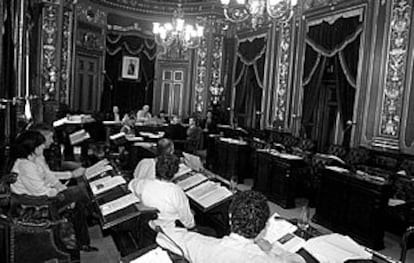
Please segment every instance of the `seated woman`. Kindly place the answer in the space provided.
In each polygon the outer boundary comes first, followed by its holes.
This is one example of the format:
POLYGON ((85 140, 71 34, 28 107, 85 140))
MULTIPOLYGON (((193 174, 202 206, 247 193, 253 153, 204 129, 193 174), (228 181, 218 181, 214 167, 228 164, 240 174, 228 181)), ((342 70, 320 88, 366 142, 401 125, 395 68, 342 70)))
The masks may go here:
MULTIPOLYGON (((47 167, 44 161, 43 152, 46 146, 46 139, 39 131, 26 131, 17 136, 12 152, 12 156, 14 163, 11 172, 18 174, 16 182, 10 185, 11 191, 16 194, 24 194, 34 196, 41 196, 56 197, 56 207, 63 208, 75 201, 75 207, 73 221, 74 227, 79 249, 86 251, 96 251, 97 249, 89 245, 90 241, 85 213, 85 204, 90 202, 86 192, 80 186, 72 186, 68 187, 61 183, 51 171, 47 167)), ((70 173, 72 177, 78 177, 84 175, 78 170, 74 173, 70 173)))
POLYGON ((156 168, 156 180, 140 180, 134 184, 131 182, 129 186, 131 191, 141 198, 143 204, 147 206, 157 208, 159 211, 157 219, 150 222, 151 229, 156 229, 156 225, 165 228, 172 228, 176 227, 176 220, 180 224, 189 229, 195 227, 194 217, 190 210, 189 201, 182 189, 177 185, 171 182, 174 175, 178 170, 179 160, 175 155, 169 154, 165 154, 157 157, 156 168))

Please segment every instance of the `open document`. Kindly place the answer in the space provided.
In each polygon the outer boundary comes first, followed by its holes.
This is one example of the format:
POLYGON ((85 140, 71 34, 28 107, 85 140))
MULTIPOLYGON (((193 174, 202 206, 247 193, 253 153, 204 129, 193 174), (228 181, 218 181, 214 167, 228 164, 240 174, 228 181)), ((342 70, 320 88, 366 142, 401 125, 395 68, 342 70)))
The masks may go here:
POLYGON ((107 160, 106 159, 100 161, 86 169, 85 174, 86 178, 89 180, 105 172, 113 169, 112 166, 109 165, 107 160))
POLYGON ((193 200, 202 206, 202 207, 207 208, 231 196, 232 196, 232 192, 218 183, 215 183, 211 181, 207 181, 187 191, 186 194, 193 200))
POLYGON ((332 234, 316 237, 308 240, 305 244, 303 248, 313 256, 317 260, 322 263, 341 263, 353 259, 371 259, 373 255, 368 252, 364 248, 349 237, 335 233, 332 234))
POLYGON ((115 188, 115 187, 126 183, 125 179, 121 176, 115 176, 108 179, 103 180, 101 183, 97 184, 92 182, 94 184, 90 184, 92 192, 94 195, 98 195, 111 189, 115 188))
POLYGON ((183 175, 178 178, 177 177, 176 184, 179 186, 185 191, 209 179, 201 173, 197 173, 193 174, 192 173, 188 173, 188 174, 183 175))
POLYGON ((90 138, 91 138, 89 133, 84 129, 79 130, 69 135, 69 140, 70 138, 71 145, 75 145, 84 141, 90 138))
POLYGON ((100 210, 102 211, 102 215, 105 216, 109 214, 113 213, 131 205, 140 201, 138 197, 135 194, 131 193, 111 201, 100 206, 100 210))

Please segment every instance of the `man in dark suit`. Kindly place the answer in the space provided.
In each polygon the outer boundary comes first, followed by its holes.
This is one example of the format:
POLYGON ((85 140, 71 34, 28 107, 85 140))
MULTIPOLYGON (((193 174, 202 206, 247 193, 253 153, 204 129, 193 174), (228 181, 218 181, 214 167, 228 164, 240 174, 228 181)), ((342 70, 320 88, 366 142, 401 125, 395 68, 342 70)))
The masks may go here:
POLYGON ((186 129, 181 123, 181 121, 179 117, 177 116, 173 116, 173 120, 172 118, 170 125, 166 128, 166 132, 165 137, 170 139, 173 140, 185 140, 186 138, 186 129))

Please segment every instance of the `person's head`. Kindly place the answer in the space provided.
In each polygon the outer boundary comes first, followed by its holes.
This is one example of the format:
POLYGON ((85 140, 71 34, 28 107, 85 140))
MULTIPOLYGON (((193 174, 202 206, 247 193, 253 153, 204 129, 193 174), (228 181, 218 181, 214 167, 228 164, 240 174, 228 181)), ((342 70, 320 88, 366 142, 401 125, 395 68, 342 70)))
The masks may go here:
POLYGON ((176 156, 172 154, 164 154, 157 157, 156 166, 156 178, 161 180, 170 181, 173 177, 178 171, 179 167, 179 158, 176 156))
POLYGON ((177 115, 175 115, 172 117, 171 124, 179 124, 181 120, 180 119, 177 115))
POLYGON ((197 126, 197 118, 195 117, 190 117, 189 120, 189 125, 192 126, 197 126))
POLYGON ((20 158, 28 158, 31 156, 35 157, 43 155, 43 151, 45 147, 46 138, 38 131, 29 130, 22 133, 16 138, 13 148, 13 156, 15 159, 20 158))
POLYGON ((206 114, 206 116, 208 119, 212 119, 213 118, 213 114, 211 110, 208 110, 206 114))
POLYGON ((157 144, 157 153, 158 155, 169 154, 173 154, 174 152, 174 144, 172 140, 165 138, 161 139, 160 139, 157 144))
POLYGON ((119 109, 118 106, 113 106, 113 113, 119 113, 119 109))
POLYGON ((144 105, 142 109, 144 110, 142 111, 148 112, 150 108, 149 105, 144 105))
POLYGON ((161 110, 159 114, 160 118, 165 118, 166 116, 166 112, 163 110, 161 110))
POLYGON ((258 192, 250 190, 250 191, 239 192, 235 194, 231 203, 229 207, 229 211, 230 231, 237 234, 250 239, 254 238, 264 229, 270 214, 270 210, 267 202, 267 198, 262 194, 258 192))
POLYGON ((37 131, 41 133, 44 137, 46 141, 45 142, 45 147, 47 148, 51 147, 50 146, 54 141, 53 135, 53 130, 51 126, 45 123, 34 123, 30 128, 31 131, 37 131))

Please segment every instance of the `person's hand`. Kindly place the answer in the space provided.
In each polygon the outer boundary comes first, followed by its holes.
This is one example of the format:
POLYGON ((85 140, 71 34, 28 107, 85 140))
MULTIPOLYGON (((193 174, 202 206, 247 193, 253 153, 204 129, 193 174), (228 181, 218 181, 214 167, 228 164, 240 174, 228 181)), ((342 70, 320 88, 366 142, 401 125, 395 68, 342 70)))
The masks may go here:
POLYGON ((80 177, 81 176, 85 174, 86 169, 82 167, 78 168, 72 171, 72 174, 74 178, 80 177))

